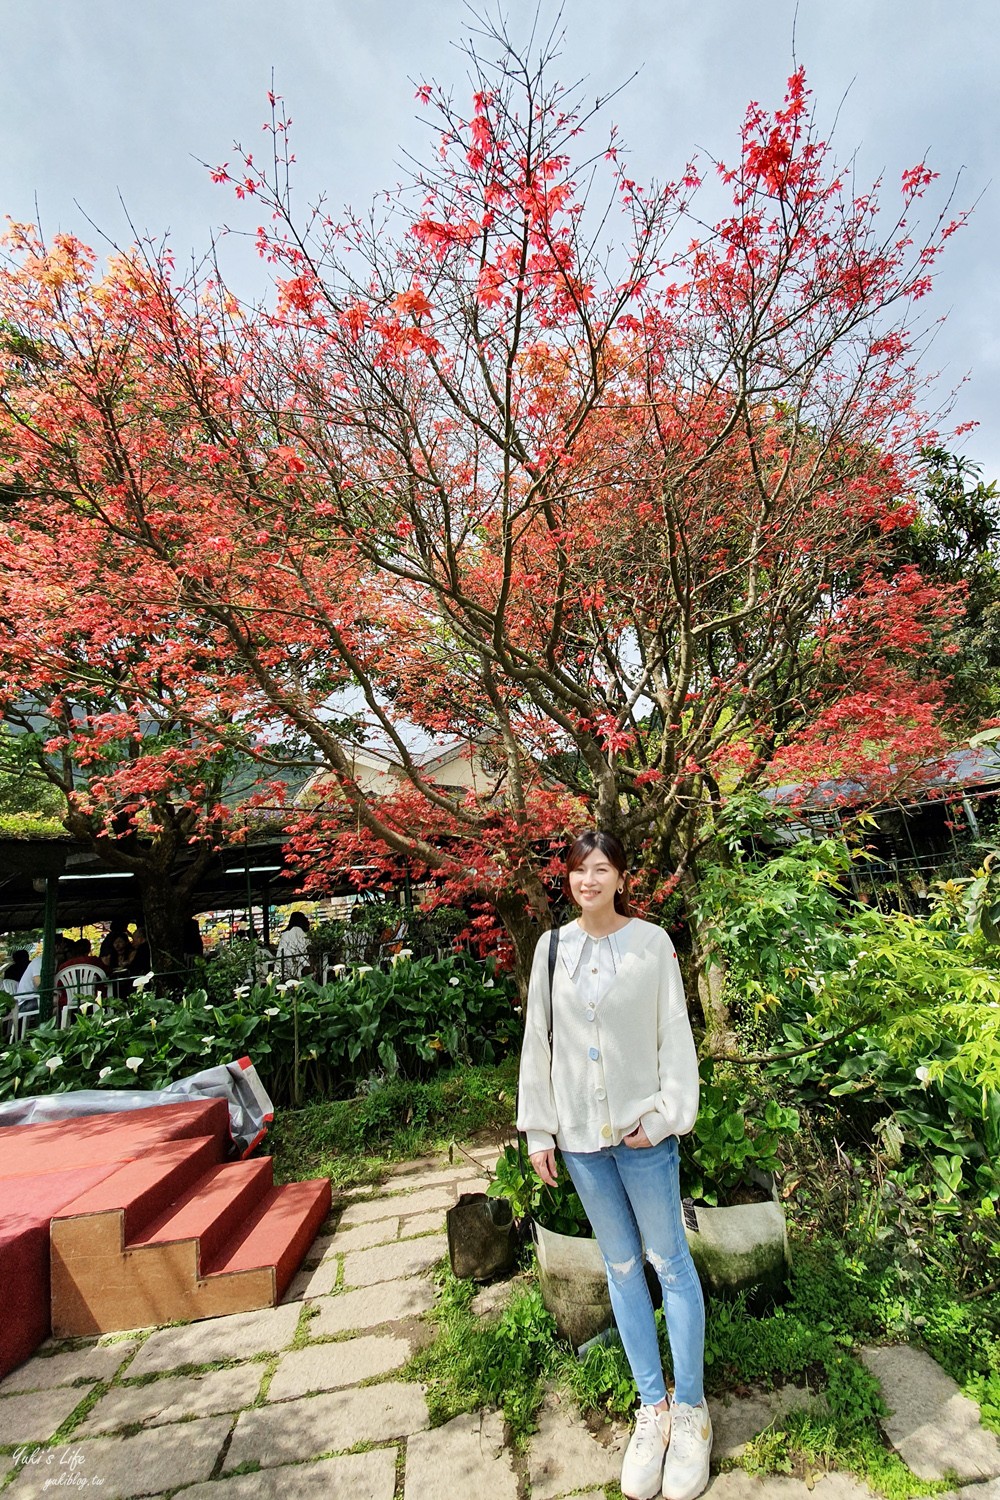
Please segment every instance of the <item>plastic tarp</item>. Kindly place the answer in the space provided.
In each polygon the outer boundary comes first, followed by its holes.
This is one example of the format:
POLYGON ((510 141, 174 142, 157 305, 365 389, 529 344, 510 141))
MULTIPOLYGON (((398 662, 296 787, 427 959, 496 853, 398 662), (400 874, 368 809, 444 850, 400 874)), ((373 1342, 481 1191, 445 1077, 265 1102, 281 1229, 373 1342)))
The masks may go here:
POLYGON ((235 1149, 242 1156, 248 1156, 264 1136, 273 1118, 273 1105, 249 1058, 245 1057, 226 1064, 209 1068, 159 1090, 106 1089, 69 1091, 43 1096, 28 1097, 0 1104, 0 1127, 49 1122, 92 1114, 115 1113, 196 1099, 222 1097, 227 1100, 231 1134, 235 1149))

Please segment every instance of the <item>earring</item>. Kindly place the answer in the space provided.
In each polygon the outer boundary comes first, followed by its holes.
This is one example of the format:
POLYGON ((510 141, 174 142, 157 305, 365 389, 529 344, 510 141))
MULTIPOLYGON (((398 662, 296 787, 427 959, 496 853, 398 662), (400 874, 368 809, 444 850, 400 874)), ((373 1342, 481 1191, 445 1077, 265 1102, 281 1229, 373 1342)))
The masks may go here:
POLYGON ((617 889, 617 894, 622 894, 624 889, 624 885, 620 885, 617 889))

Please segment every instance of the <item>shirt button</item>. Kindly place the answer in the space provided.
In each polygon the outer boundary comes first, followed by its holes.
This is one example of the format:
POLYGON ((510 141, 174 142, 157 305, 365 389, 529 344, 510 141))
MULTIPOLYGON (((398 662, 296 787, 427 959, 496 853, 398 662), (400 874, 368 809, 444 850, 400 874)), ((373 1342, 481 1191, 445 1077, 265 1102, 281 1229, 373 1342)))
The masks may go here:
POLYGON ((610 1125, 606 1124, 601 1128, 601 1137, 606 1140, 610 1140, 612 1136, 612 1131, 610 1125))
POLYGON ((595 1097, 600 1101, 606 1100, 606 1090, 603 1088, 598 1088, 595 1092, 595 1097))
POLYGON ((591 1060, 597 1061, 599 1057, 599 1049, 595 1047, 590 1047, 588 1055, 591 1060))
POLYGON ((596 967, 592 967, 590 972, 593 974, 597 974, 598 972, 598 968, 596 967))
POLYGON ((594 1009, 589 1009, 586 1013, 586 1019, 590 1022, 596 1022, 596 1013, 594 1009))

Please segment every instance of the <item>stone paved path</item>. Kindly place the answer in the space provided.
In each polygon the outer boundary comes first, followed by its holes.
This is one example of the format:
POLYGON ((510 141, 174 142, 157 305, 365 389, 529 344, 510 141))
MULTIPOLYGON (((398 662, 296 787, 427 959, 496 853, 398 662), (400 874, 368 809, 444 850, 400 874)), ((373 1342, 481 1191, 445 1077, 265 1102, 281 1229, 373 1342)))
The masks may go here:
MULTIPOLYGON (((445 1254, 444 1214, 459 1192, 477 1188, 485 1181, 471 1162, 415 1162, 396 1170, 381 1189, 352 1193, 333 1233, 319 1238, 281 1306, 275 1309, 101 1339, 85 1345, 49 1346, 0 1383, 0 1482, 3 1500, 29 1500, 61 1490, 97 1490, 104 1500, 178 1496, 180 1500, 445 1500, 549 1500, 615 1497, 626 1430, 592 1434, 569 1402, 550 1394, 527 1452, 514 1462, 497 1412, 472 1413, 431 1430, 423 1390, 397 1375, 414 1350, 432 1336, 425 1315, 434 1300, 428 1270, 445 1254)), ((886 1435, 914 1471, 925 1478, 958 1477, 960 1500, 1000 1500, 1000 1443, 979 1425, 977 1409, 924 1353, 902 1349, 871 1349, 863 1355, 882 1385, 888 1408, 886 1435)), ((847 1475, 754 1479, 738 1470, 715 1475, 706 1494, 713 1500, 809 1500, 870 1500, 867 1490, 847 1475)), ((809 1392, 789 1389, 713 1404, 716 1463, 736 1458, 744 1444, 790 1406, 810 1401, 809 1392)), ((476 1297, 483 1314, 502 1304, 504 1288, 490 1287, 476 1297)), ((479 1151, 475 1158, 491 1165, 497 1153, 479 1151)))

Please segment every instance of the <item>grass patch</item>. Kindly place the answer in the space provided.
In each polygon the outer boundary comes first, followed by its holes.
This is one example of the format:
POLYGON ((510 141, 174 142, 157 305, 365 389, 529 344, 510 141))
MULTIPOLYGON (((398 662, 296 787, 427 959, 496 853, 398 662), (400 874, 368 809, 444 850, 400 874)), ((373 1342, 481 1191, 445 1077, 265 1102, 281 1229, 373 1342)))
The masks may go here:
MULTIPOLYGON (((886 1413, 877 1382, 854 1355, 855 1344, 884 1334, 878 1296, 872 1296, 873 1282, 863 1262, 851 1259, 834 1240, 800 1246, 784 1305, 754 1315, 742 1301, 708 1300, 705 1384, 710 1396, 761 1385, 771 1387, 805 1377, 823 1399, 781 1416, 748 1447, 737 1466, 751 1474, 784 1473, 806 1478, 831 1469, 850 1471, 889 1500, 943 1493, 948 1483, 918 1481, 883 1439, 878 1420, 886 1413)), ((592 1348, 582 1362, 558 1337, 532 1277, 496 1321, 484 1322, 471 1312, 474 1284, 457 1280, 446 1265, 439 1271, 435 1342, 412 1358, 404 1374, 425 1383, 432 1423, 438 1425, 463 1412, 487 1406, 501 1407, 518 1448, 527 1441, 547 1386, 555 1385, 572 1395, 582 1411, 622 1420, 633 1412, 637 1395, 622 1345, 616 1338, 592 1348)), ((656 1315, 666 1371, 672 1367, 661 1310, 656 1315)))
MULTIPOLYGON (((743 1300, 709 1299, 706 1307, 706 1391, 714 1396, 752 1385, 771 1387, 804 1377, 823 1391, 823 1400, 781 1416, 749 1446, 737 1465, 751 1474, 786 1473, 804 1477, 833 1468, 851 1472, 890 1500, 944 1492, 948 1483, 919 1481, 886 1445, 878 1421, 886 1413, 877 1382, 854 1355, 855 1344, 885 1334, 876 1284, 864 1263, 848 1256, 836 1241, 798 1246, 785 1304, 758 1315, 749 1314, 743 1300)), ((554 1369, 585 1411, 595 1409, 617 1418, 629 1414, 637 1397, 622 1345, 617 1340, 591 1351, 582 1363, 563 1352, 554 1369)), ((657 1315, 665 1370, 672 1368, 661 1311, 657 1315)))
POLYGON ((557 1350, 554 1320, 544 1307, 536 1281, 515 1295, 498 1320, 482 1321, 469 1310, 477 1288, 470 1282, 457 1279, 446 1264, 437 1275, 439 1297, 432 1315, 438 1330, 434 1343, 416 1354, 404 1369, 404 1377, 424 1382, 432 1425, 440 1425, 462 1413, 486 1407, 500 1407, 508 1424, 516 1447, 522 1447, 534 1426, 534 1416, 544 1394, 544 1381, 553 1371, 557 1350))
POLYGON ((511 1058, 498 1065, 455 1068, 426 1083, 394 1079, 379 1084, 355 1100, 322 1102, 299 1110, 282 1110, 268 1136, 277 1183, 327 1175, 335 1187, 344 1188, 380 1182, 390 1164, 428 1153, 488 1130, 498 1136, 513 1130, 518 1060, 511 1058))

